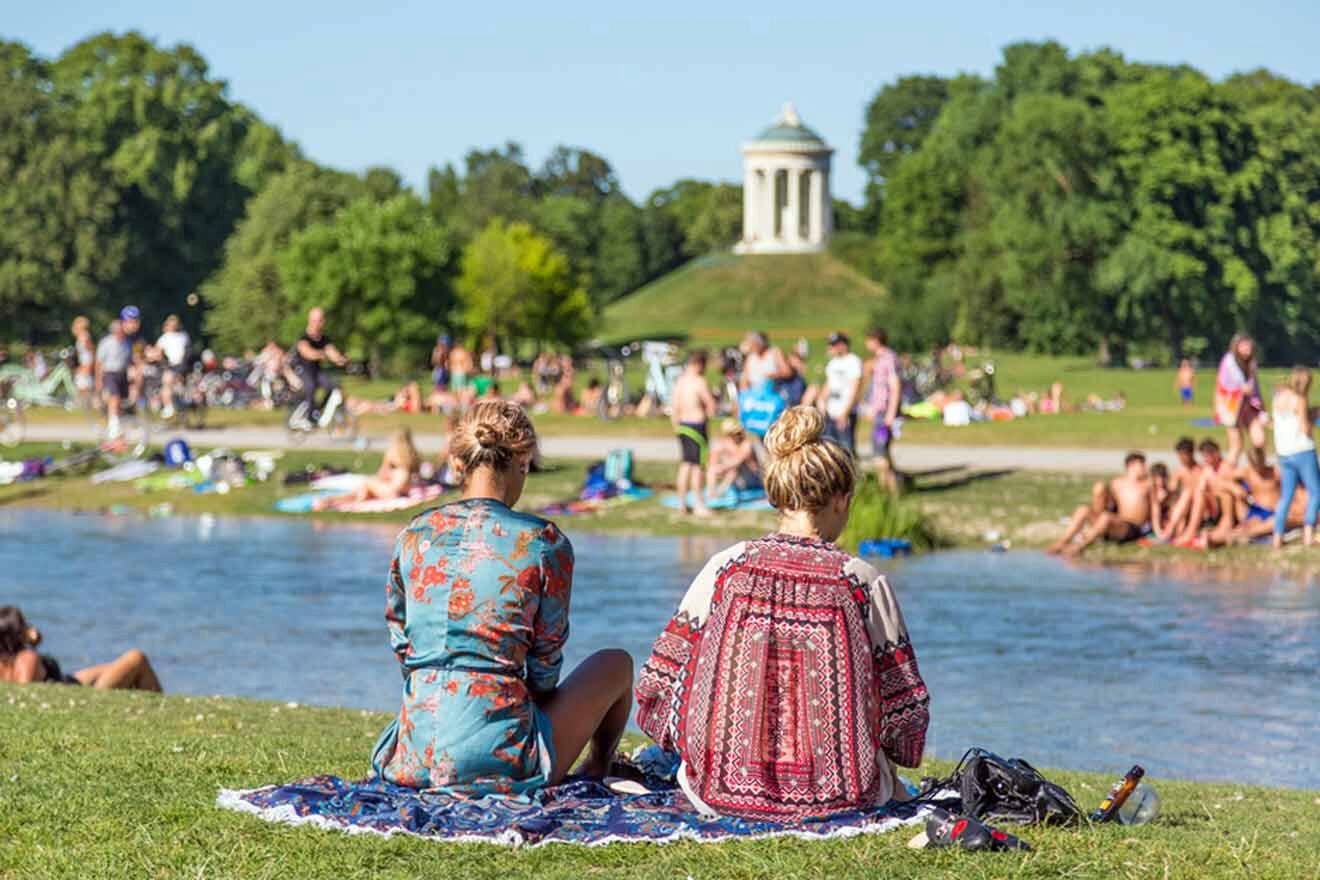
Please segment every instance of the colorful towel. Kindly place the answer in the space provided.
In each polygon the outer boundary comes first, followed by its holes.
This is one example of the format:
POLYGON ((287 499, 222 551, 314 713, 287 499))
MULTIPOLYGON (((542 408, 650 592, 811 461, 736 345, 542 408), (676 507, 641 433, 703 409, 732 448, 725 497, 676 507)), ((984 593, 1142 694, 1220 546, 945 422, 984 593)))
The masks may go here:
MULTIPOLYGON (((429 484, 423 487, 413 489, 407 495, 388 500, 376 499, 364 501, 346 501, 334 504, 331 509, 335 512, 358 513, 382 513, 404 510, 438 498, 444 493, 445 487, 434 484, 429 484)), ((321 489, 277 500, 274 505, 276 510, 287 513, 308 513, 313 511, 315 503, 319 500, 343 495, 343 491, 330 489, 321 489)))
POLYGON ((539 512, 549 516, 569 516, 596 512, 642 500, 654 496, 654 490, 644 487, 634 487, 610 496, 574 499, 569 501, 552 503, 539 512))
MULTIPOLYGON (((712 510, 738 510, 761 511, 774 509, 767 500, 763 490, 739 490, 732 488, 723 494, 707 501, 707 507, 712 510)), ((661 504, 670 509, 680 509, 679 499, 675 494, 661 498, 661 504)), ((696 498, 693 493, 689 493, 688 500, 689 506, 695 506, 696 498)))
POLYGON ((487 797, 471 800, 437 792, 423 792, 371 779, 353 783, 327 774, 290 784, 250 790, 221 790, 216 803, 220 807, 254 814, 268 821, 294 825, 308 824, 343 832, 381 835, 408 834, 445 842, 476 842, 533 847, 554 843, 595 846, 618 842, 665 843, 680 840, 704 842, 775 837, 825 839, 886 832, 922 820, 924 809, 913 803, 895 803, 814 820, 785 824, 699 814, 676 787, 634 795, 617 795, 601 783, 577 780, 541 790, 525 798, 487 797))

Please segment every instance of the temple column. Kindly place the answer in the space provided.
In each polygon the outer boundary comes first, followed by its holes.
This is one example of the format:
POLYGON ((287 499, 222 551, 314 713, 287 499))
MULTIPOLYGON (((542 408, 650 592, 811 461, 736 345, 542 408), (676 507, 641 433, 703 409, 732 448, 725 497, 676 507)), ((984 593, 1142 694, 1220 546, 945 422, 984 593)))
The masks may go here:
POLYGON ((810 172, 809 185, 810 189, 809 202, 808 241, 813 244, 821 244, 824 239, 823 203, 824 199, 822 173, 821 169, 814 169, 810 172))
POLYGON ((755 169, 749 166, 745 170, 743 204, 742 241, 751 243, 756 237, 756 217, 755 210, 756 204, 755 191, 758 176, 755 169))
POLYGON ((787 203, 784 210, 785 217, 783 225, 785 241, 796 242, 801 239, 800 206, 801 170, 794 168, 788 170, 786 175, 787 193, 787 203))

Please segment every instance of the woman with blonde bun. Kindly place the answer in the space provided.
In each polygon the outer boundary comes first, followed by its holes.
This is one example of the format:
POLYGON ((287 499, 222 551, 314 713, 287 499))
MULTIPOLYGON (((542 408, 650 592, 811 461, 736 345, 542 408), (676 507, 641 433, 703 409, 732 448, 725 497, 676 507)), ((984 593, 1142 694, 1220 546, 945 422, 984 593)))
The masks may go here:
POLYGON ((878 570, 833 545, 846 525, 856 474, 853 459, 841 446, 823 438, 824 417, 812 407, 794 407, 781 416, 765 438, 770 461, 764 475, 765 489, 780 516, 778 532, 736 545, 714 556, 693 582, 643 668, 637 688, 638 724, 662 746, 680 755, 679 782, 691 801, 706 812, 786 822, 875 806, 906 795, 896 781, 895 765, 918 766, 924 749, 929 701, 893 590, 878 570))
POLYGON ((603 778, 626 725, 631 705, 632 660, 624 650, 603 650, 591 655, 561 682, 562 651, 569 634, 568 613, 574 562, 571 542, 552 522, 512 509, 521 496, 538 442, 528 415, 514 402, 482 399, 466 412, 450 437, 449 466, 462 477, 462 499, 418 515, 398 538, 387 584, 386 620, 391 643, 405 678, 401 712, 380 737, 373 756, 373 769, 385 781, 421 789, 442 788, 466 794, 523 793, 561 780, 586 746, 591 748, 580 772, 603 778))

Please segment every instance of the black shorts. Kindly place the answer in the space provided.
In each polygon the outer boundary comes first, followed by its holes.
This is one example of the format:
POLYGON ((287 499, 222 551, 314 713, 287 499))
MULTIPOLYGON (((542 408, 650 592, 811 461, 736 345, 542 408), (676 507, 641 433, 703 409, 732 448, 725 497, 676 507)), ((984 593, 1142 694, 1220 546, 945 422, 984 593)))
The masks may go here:
POLYGON ((129 394, 129 382, 127 370, 116 372, 108 372, 103 374, 103 387, 106 394, 112 397, 126 398, 129 394))
POLYGON ((681 461, 686 464, 704 465, 707 443, 706 423, 681 423, 681 429, 687 429, 679 433, 678 437, 680 448, 681 461), (700 436, 700 443, 693 435, 694 433, 700 436))

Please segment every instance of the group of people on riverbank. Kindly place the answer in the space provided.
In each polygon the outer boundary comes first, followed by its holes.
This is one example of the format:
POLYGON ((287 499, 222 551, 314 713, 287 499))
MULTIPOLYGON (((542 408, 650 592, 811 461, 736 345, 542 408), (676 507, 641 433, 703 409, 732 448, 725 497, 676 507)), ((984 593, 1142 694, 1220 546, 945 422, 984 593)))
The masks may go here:
POLYGON ((707 381, 708 355, 703 349, 690 352, 672 391, 670 418, 678 440, 680 462, 676 479, 681 511, 703 517, 712 515, 707 502, 734 486, 740 489, 761 488, 766 451, 765 441, 777 420, 790 408, 802 406, 821 413, 823 435, 852 456, 857 456, 857 424, 862 413, 873 418, 872 453, 881 482, 895 490, 897 478, 892 466, 892 443, 896 439, 902 392, 898 360, 882 328, 874 328, 866 333, 867 362, 852 351, 850 338, 843 332, 832 333, 827 341, 829 355, 823 385, 808 383, 800 351, 789 357, 762 332, 750 331, 740 344, 741 368, 736 377, 737 395, 735 413, 721 424, 718 439, 710 439, 710 426, 719 411, 716 397, 707 381))
POLYGON ((1271 537, 1274 548, 1281 548, 1289 531, 1300 528, 1303 546, 1311 546, 1320 505, 1320 470, 1313 433, 1316 412, 1308 402, 1313 376, 1308 367, 1296 366, 1274 391, 1268 414, 1260 386, 1254 341, 1245 334, 1237 335, 1221 361, 1216 380, 1215 421, 1226 429, 1227 449, 1208 437, 1197 444, 1185 436, 1174 446, 1179 465, 1172 474, 1162 463, 1148 467, 1145 456, 1135 451, 1127 456, 1123 475, 1094 484, 1090 501, 1077 509, 1061 537, 1049 550, 1074 556, 1099 540, 1121 543, 1144 539, 1198 550, 1271 537), (1267 461, 1266 442, 1271 427, 1277 464, 1267 461))

